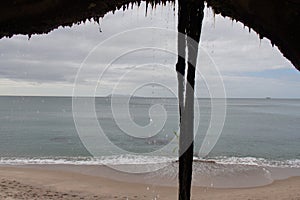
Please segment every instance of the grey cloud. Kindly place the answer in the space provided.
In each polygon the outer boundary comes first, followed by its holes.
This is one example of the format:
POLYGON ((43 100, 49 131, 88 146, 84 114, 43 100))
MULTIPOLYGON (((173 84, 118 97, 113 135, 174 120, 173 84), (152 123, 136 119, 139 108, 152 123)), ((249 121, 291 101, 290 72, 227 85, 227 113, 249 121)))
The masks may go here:
POLYGON ((28 60, 24 60, 20 59, 20 60, 15 59, 12 66, 11 60, 7 61, 0 61, 1 68, 0 66, 0 77, 4 78, 8 78, 14 80, 25 80, 31 82, 43 83, 44 82, 73 82, 73 77, 77 70, 71 66, 72 64, 60 62, 50 62, 52 61, 45 62, 28 60))

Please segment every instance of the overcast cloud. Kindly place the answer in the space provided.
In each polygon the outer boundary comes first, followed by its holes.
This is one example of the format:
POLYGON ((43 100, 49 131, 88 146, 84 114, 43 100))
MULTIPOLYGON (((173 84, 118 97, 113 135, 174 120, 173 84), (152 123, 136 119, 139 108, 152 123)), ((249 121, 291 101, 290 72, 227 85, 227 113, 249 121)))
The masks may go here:
MULTIPOLYGON (((158 6, 155 10, 150 10, 145 18, 145 7, 143 3, 139 8, 107 14, 101 21, 101 27, 97 23, 88 21, 70 28, 59 28, 46 35, 33 35, 29 41, 27 36, 15 36, 9 39, 5 38, 0 40, 0 95, 60 95, 67 96, 72 94, 74 80, 82 62, 95 46, 113 35, 130 29, 146 27, 155 27, 166 28, 170 30, 176 30, 176 16, 172 4, 164 7, 158 6)), ((251 32, 240 23, 233 22, 227 18, 219 16, 214 17, 211 10, 206 9, 201 39, 201 46, 211 57, 218 68, 224 81, 227 97, 264 97, 268 96, 282 98, 300 98, 300 74, 280 52, 276 47, 272 47, 268 39, 260 40, 255 31, 251 32)), ((104 69, 109 62, 109 58, 119 55, 124 49, 134 48, 140 41, 147 42, 154 46, 159 46, 163 49, 176 49, 176 39, 170 35, 158 35, 150 31, 114 40, 110 40, 109 45, 102 45, 100 53, 89 57, 87 67, 84 71, 84 78, 80 83, 83 88, 98 84, 97 95, 107 95, 111 93, 115 84, 120 81, 121 86, 115 93, 128 94, 127 88, 138 87, 147 82, 162 82, 175 92, 177 87, 174 65, 176 61, 176 56, 158 51, 146 50, 131 53, 118 60, 104 73, 100 82, 94 77, 98 77, 102 74, 95 74, 99 68, 104 69)), ((209 71, 213 64, 208 58, 200 59, 206 54, 200 51, 198 71, 206 70, 206 79, 219 78, 214 74, 210 74, 209 71)), ((208 93, 203 79, 198 74, 197 81, 197 91, 200 97, 207 97, 208 93)), ((163 95, 164 91, 159 86, 145 87, 143 95, 163 95)))

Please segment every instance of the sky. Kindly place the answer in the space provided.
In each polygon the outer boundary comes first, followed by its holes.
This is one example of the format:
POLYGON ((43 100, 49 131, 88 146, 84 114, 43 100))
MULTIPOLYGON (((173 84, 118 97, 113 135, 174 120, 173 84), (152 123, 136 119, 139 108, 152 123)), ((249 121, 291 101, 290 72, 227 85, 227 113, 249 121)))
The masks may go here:
MULTIPOLYGON (((48 34, 34 35, 28 40, 28 36, 18 35, 0 40, 0 95, 41 96, 65 96, 78 95, 88 96, 92 95, 105 96, 110 94, 148 96, 172 96, 177 94, 177 79, 174 67, 177 59, 176 50, 176 33, 177 23, 176 8, 171 4, 164 6, 158 6, 154 9, 149 9, 145 17, 145 3, 139 7, 135 6, 131 9, 125 11, 121 10, 107 14, 100 21, 100 25, 93 21, 88 21, 68 27, 59 27, 48 34)), ((293 66, 281 53, 276 46, 273 47, 268 39, 260 40, 257 34, 240 23, 218 15, 214 16, 212 10, 205 8, 200 47, 197 64, 196 93, 198 97, 209 97, 216 90, 224 90, 226 95, 220 93, 218 97, 241 98, 263 98, 267 97, 280 98, 300 98, 300 73, 293 66)))

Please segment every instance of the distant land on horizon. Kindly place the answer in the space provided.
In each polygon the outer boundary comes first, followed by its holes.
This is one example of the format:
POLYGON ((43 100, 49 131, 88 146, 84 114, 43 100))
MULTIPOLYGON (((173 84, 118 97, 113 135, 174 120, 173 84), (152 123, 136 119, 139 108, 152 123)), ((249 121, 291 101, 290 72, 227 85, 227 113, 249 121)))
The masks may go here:
MULTIPOLYGON (((273 97, 268 96, 264 97, 228 97, 225 99, 263 99, 268 100, 285 99, 296 100, 300 100, 300 98, 294 98, 286 97, 288 98, 277 97, 273 97)), ((74 96, 65 96, 47 95, 40 95, 42 96, 36 95, 0 95, 0 97, 43 97, 62 98, 71 98, 74 96)), ((92 97, 99 98, 110 98, 113 96, 116 98, 126 98, 130 95, 116 94, 115 95, 109 94, 111 95, 101 96, 78 96, 76 97, 83 98, 94 98, 92 97)), ((164 96, 131 96, 129 97, 134 98, 142 98, 157 99, 161 98, 170 99, 176 99, 176 97, 164 96)), ((206 97, 199 97, 195 99, 212 99, 212 98, 206 97)), ((215 99, 224 99, 222 98, 214 98, 215 99)))

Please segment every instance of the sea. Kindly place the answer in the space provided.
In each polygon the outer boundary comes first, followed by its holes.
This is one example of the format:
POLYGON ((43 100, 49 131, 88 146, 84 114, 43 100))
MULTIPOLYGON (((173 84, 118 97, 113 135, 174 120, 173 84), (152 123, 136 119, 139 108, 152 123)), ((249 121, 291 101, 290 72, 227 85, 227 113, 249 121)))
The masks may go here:
MULTIPOLYGON (((129 114, 122 109, 116 108, 112 109, 112 96, 93 98, 95 113, 85 112, 83 104, 81 111, 76 110, 76 116, 82 116, 85 122, 84 127, 74 119, 74 103, 71 97, 56 97, 0 96, 0 165, 26 166, 30 165, 53 166, 67 165, 76 170, 82 169, 82 166, 105 166, 128 173, 144 173, 153 178, 157 175, 171 181, 177 180, 178 164, 178 143, 179 125, 178 102, 177 98, 158 98, 130 97, 128 102, 119 101, 120 105, 127 107, 129 114), (89 124, 90 119, 99 122, 89 124), (129 134, 130 126, 134 132, 129 134), (100 135, 87 134, 92 132, 100 135), (145 134, 144 130, 150 132, 145 134), (157 128, 154 123, 158 123, 157 128), (150 137, 145 137, 148 133, 150 137), (94 141, 89 143, 85 141, 94 141)), ((226 186, 240 187, 247 187, 251 185, 260 185, 269 183, 276 179, 285 178, 291 176, 300 175, 300 99, 251 99, 226 99, 226 109, 224 125, 221 133, 211 151, 204 157, 199 157, 199 153, 204 138, 210 126, 215 126, 211 123, 212 115, 212 99, 195 99, 195 115, 199 124, 195 129, 194 150, 194 184, 222 187, 226 177, 226 186)), ((85 102, 90 103, 90 97, 80 97, 85 102)))

